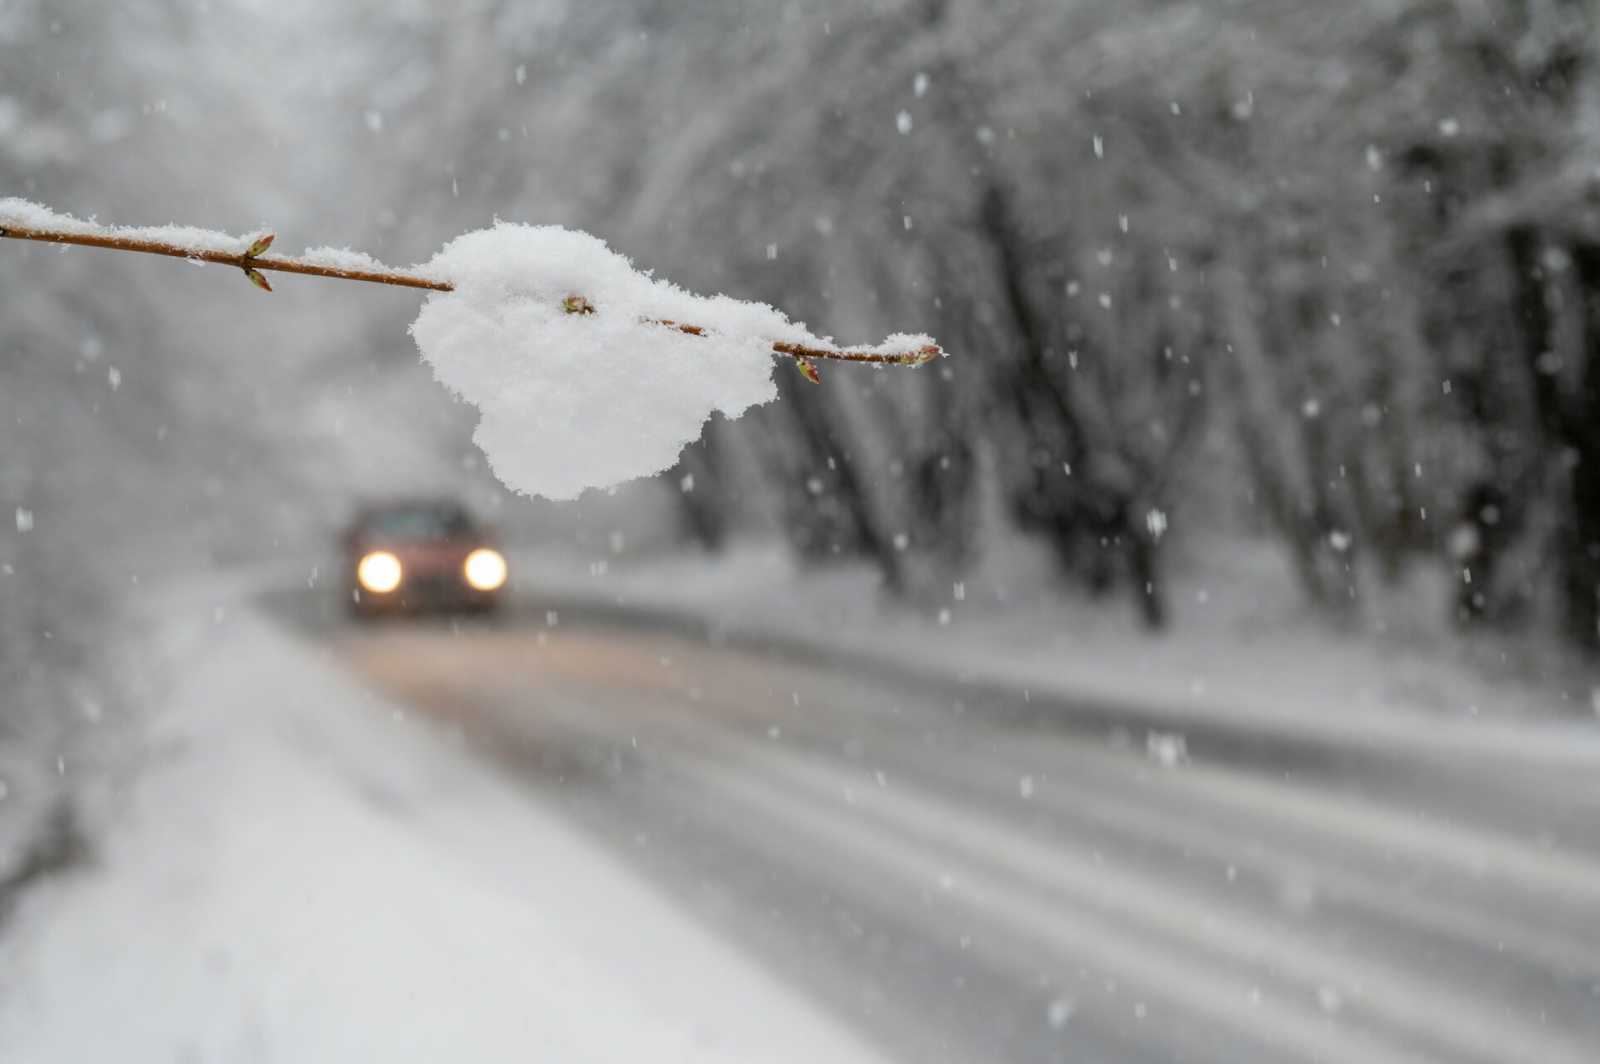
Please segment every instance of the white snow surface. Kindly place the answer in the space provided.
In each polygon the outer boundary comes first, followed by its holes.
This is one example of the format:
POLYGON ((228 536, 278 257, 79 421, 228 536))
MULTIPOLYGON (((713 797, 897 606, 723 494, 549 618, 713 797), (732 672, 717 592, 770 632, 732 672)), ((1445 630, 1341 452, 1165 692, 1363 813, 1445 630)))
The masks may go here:
MULTIPOLYGON (((699 297, 639 271, 597 237, 557 227, 499 223, 456 238, 422 270, 455 284, 455 292, 430 294, 411 330, 425 359, 443 383, 482 412, 475 438, 499 478, 513 490, 557 500, 667 470, 715 412, 731 418, 775 398, 772 343, 779 340, 809 345, 828 344, 772 307, 721 296, 699 297), (568 313, 564 301, 579 295, 596 309, 592 314, 568 313), (693 335, 659 324, 668 320, 705 328, 705 335, 693 335)), ((927 338, 896 336, 885 344, 895 350, 933 342, 927 338)))
POLYGON ((338 248, 329 246, 309 247, 299 257, 301 261, 316 265, 345 270, 382 271, 411 274, 415 271, 389 267, 369 254, 347 248, 338 248))
POLYGON ((233 254, 243 254, 258 237, 265 234, 265 228, 239 236, 197 227, 178 225, 135 227, 105 225, 54 211, 42 205, 15 197, 0 198, 0 228, 10 227, 52 230, 76 235, 97 236, 166 243, 198 251, 211 251, 233 254))
POLYGON ((126 1064, 237 1060, 258 1062, 441 1061, 863 1062, 876 1059, 856 1038, 680 912, 485 762, 459 749, 433 724, 410 717, 249 613, 214 614, 214 594, 201 592, 187 604, 201 648, 185 655, 186 680, 157 726, 146 764, 96 840, 95 861, 76 875, 30 892, 12 919, 0 959, 0 1060, 45 1064, 113 1060, 126 1064))
POLYGON ((881 596, 877 576, 868 566, 835 565, 821 571, 797 565, 783 545, 753 541, 725 556, 673 555, 614 558, 598 569, 583 551, 564 558, 550 549, 513 555, 520 581, 552 599, 695 618, 710 630, 798 648, 830 660, 880 663, 910 672, 1094 702, 1136 715, 1156 709, 1178 726, 1183 720, 1347 749, 1403 751, 1428 758, 1480 759, 1496 771, 1532 766, 1543 772, 1577 773, 1582 789, 1600 797, 1593 782, 1600 767, 1600 691, 1587 664, 1541 653, 1504 643, 1466 644, 1440 618, 1445 595, 1423 583, 1396 592, 1371 631, 1342 632, 1306 608, 1278 551, 1269 543, 1235 543, 1212 556, 1190 558, 1169 576, 1173 628, 1156 638, 1139 629, 1131 604, 1086 600, 1061 590, 1052 554, 1019 542, 967 577, 958 597, 914 611, 881 596))

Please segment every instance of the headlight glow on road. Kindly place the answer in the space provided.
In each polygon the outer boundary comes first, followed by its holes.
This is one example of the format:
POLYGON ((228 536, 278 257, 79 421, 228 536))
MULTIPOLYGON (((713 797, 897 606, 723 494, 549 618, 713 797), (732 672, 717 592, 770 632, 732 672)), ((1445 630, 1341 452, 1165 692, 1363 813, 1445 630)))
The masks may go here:
POLYGON ((395 555, 387 551, 374 551, 363 556, 357 566, 357 579, 362 588, 371 592, 380 594, 394 591, 401 583, 403 575, 401 563, 395 555))
POLYGON ((471 552, 464 561, 463 574, 467 583, 474 589, 487 592, 500 588, 507 581, 508 569, 506 561, 499 552, 488 548, 481 548, 471 552))

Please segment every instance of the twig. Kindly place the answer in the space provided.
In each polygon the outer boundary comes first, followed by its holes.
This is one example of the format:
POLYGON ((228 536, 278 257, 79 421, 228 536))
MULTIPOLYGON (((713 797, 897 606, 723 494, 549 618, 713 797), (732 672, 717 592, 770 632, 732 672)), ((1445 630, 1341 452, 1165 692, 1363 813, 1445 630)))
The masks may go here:
POLYGON ((262 235, 244 254, 189 247, 161 241, 129 239, 117 236, 34 229, 12 226, 0 226, 0 237, 146 253, 238 267, 248 273, 251 269, 276 271, 385 284, 438 291, 452 291, 454 286, 447 282, 391 269, 369 270, 335 267, 282 256, 261 255, 272 242, 272 234, 262 235))
MULTIPOLYGON (((186 246, 165 241, 129 238, 106 233, 88 233, 0 224, 0 237, 153 254, 236 267, 256 286, 268 292, 272 290, 261 270, 360 281, 444 292, 455 291, 452 283, 406 271, 388 268, 358 269, 332 266, 296 258, 264 254, 275 238, 271 233, 260 234, 245 252, 239 253, 186 246)), ((773 341, 772 352, 794 359, 801 372, 815 383, 820 379, 812 360, 830 360, 883 365, 918 366, 941 356, 941 348, 932 344, 899 353, 815 347, 784 341, 773 341)), ((582 295, 569 295, 562 304, 570 314, 594 314, 598 308, 582 295)), ((701 337, 709 332, 704 327, 667 320, 650 320, 656 324, 701 337)))

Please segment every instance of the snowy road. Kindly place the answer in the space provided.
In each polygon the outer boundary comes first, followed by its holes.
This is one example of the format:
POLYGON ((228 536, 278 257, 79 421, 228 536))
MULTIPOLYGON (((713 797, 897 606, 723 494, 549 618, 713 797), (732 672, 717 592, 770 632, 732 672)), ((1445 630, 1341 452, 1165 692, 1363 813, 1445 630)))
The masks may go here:
POLYGON ((1088 706, 965 688, 954 682, 797 662, 657 631, 576 624, 564 613, 560 627, 399 625, 321 630, 352 669, 392 696, 448 722, 515 778, 614 849, 693 914, 899 1058, 910 1061, 1595 1061, 1600 1046, 1600 778, 1570 766, 1507 766, 1427 750, 1339 751, 1194 732, 1179 740, 1088 706))

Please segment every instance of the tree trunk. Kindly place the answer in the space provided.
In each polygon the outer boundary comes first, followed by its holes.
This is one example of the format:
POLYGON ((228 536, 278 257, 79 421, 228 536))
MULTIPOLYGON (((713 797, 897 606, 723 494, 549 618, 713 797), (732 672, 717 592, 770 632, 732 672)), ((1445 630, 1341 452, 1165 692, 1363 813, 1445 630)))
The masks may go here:
POLYGON ((1592 652, 1600 652, 1600 244, 1584 243, 1572 249, 1583 301, 1583 360, 1577 393, 1566 418, 1569 429, 1567 442, 1573 457, 1570 470, 1571 496, 1570 540, 1566 545, 1565 587, 1567 629, 1574 640, 1592 652))
POLYGON ((702 440, 694 443, 684 450, 678 466, 679 510, 689 536, 708 551, 718 551, 725 545, 732 517, 730 500, 721 475, 715 425, 708 425, 702 440))

